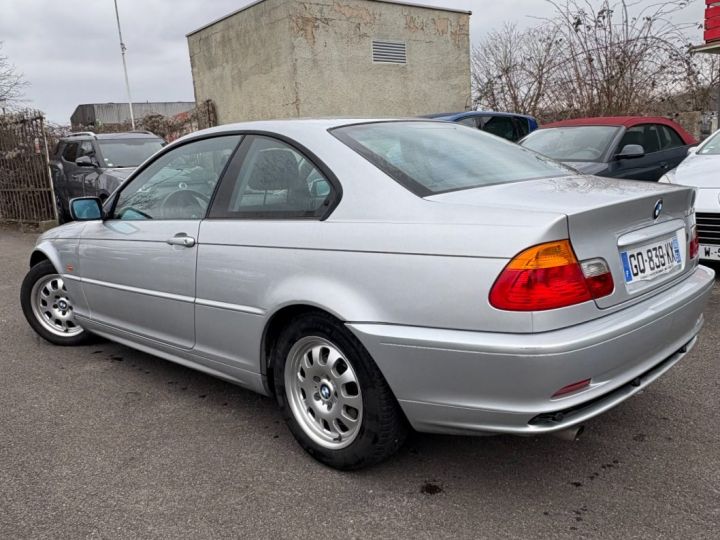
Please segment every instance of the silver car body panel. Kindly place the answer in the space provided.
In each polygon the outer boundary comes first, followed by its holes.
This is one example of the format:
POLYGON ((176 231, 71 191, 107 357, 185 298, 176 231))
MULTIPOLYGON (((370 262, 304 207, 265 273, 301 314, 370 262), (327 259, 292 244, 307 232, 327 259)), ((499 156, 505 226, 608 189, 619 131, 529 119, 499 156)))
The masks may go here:
POLYGON ((268 394, 264 333, 273 316, 289 306, 305 305, 321 308, 344 322, 373 355, 412 424, 422 430, 448 432, 535 432, 558 428, 528 425, 530 416, 582 403, 617 388, 681 351, 698 333, 714 273, 692 262, 635 294, 624 286, 617 253, 623 242, 642 243, 679 228, 687 234, 692 223, 688 210, 693 190, 682 187, 583 177, 545 179, 486 187, 420 198, 391 179, 327 131, 350 120, 260 122, 225 126, 190 135, 170 145, 168 149, 196 137, 245 131, 277 133, 308 148, 341 180, 343 199, 326 220, 210 219, 191 221, 101 221, 67 224, 42 235, 35 250, 48 258, 65 278, 74 302, 79 323, 102 336, 268 394), (487 299, 494 280, 514 255, 533 245, 570 237, 579 258, 604 257, 611 265, 617 291, 605 300, 540 312, 511 312, 494 309, 487 299), (592 376, 593 387, 556 403, 549 398, 559 387, 592 376), (168 239, 183 232, 198 241, 192 248, 166 244, 168 239), (665 199, 665 211, 657 220, 650 214, 657 198, 665 199))

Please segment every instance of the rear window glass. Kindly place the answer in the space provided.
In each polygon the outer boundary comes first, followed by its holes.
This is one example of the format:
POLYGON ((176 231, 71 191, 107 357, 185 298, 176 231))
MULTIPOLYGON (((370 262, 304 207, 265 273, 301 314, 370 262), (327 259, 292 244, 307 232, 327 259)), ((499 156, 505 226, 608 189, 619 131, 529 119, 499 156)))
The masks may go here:
POLYGON ((482 132, 451 123, 411 122, 386 122, 352 125, 333 129, 332 133, 339 139, 405 187, 420 196, 539 178, 570 175, 572 171, 562 165, 536 153, 482 132))

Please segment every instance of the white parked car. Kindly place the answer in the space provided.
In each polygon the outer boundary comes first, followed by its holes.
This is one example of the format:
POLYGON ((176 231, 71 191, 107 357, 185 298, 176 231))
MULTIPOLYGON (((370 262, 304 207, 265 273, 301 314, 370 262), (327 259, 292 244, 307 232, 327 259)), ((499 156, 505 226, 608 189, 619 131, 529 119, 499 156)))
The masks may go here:
POLYGON ((720 129, 698 146, 689 149, 688 157, 675 169, 664 175, 658 182, 691 186, 697 188, 697 196, 695 204, 696 219, 700 245, 700 259, 720 261, 720 129))

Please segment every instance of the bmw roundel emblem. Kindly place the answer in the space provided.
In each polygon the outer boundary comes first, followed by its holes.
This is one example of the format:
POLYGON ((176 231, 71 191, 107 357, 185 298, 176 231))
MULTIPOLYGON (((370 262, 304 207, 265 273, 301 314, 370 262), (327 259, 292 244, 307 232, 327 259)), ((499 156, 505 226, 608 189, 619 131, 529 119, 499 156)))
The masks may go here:
POLYGON ((660 199, 656 202, 653 213, 653 217, 656 221, 657 220, 662 211, 663 207, 663 201, 664 200, 660 199))

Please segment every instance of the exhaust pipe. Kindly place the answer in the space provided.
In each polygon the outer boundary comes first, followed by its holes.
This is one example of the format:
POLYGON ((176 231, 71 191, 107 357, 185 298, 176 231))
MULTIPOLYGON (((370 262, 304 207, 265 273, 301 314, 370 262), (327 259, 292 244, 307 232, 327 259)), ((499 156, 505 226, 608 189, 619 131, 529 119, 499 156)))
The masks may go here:
POLYGON ((557 438, 568 441, 577 441, 580 437, 584 430, 584 425, 578 425, 560 431, 552 432, 551 435, 557 438))

